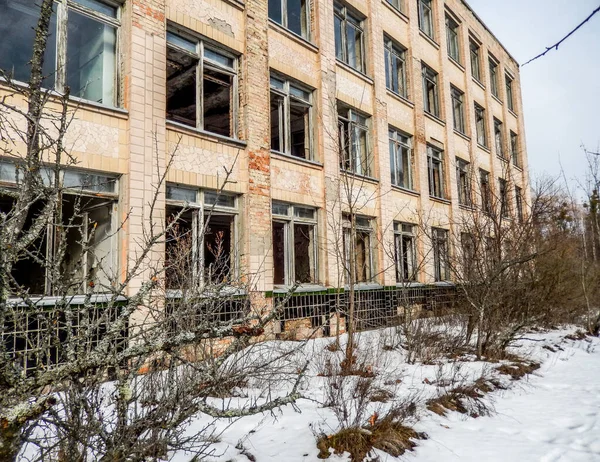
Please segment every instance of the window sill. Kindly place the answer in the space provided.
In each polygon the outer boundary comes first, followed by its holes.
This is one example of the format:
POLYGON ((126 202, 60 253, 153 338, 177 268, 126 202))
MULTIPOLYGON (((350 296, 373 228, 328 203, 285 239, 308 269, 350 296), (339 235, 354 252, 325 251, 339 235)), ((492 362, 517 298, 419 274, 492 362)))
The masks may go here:
POLYGON ((503 103, 499 98, 498 96, 491 94, 492 98, 501 105, 503 105, 503 103))
POLYGON ((509 163, 510 159, 504 156, 500 155, 497 154, 496 156, 499 160, 504 162, 505 163, 509 163))
POLYGON ((448 59, 457 67, 463 72, 465 72, 466 71, 464 66, 458 61, 453 58, 454 57, 448 56, 448 59))
POLYGON ((245 148, 248 144, 244 141, 220 135, 195 128, 173 121, 167 120, 166 123, 167 128, 173 129, 177 131, 197 136, 213 141, 231 145, 236 147, 245 148))
POLYGON ((277 151, 271 150, 271 157, 280 159, 282 160, 311 168, 322 169, 323 165, 322 163, 312 160, 304 159, 287 154, 277 151))
POLYGON ((397 185, 391 184, 392 190, 393 190, 410 195, 415 197, 419 197, 420 193, 417 191, 409 189, 397 185))
POLYGON ((280 285, 274 285, 273 294, 277 294, 279 295, 284 294, 288 294, 291 292, 294 294, 306 293, 319 292, 327 292, 327 287, 317 284, 302 284, 297 286, 292 292, 294 286, 280 285))
POLYGON ((424 39, 438 50, 440 49, 440 45, 431 37, 430 37, 420 29, 419 28, 419 32, 420 36, 424 38, 424 39))
POLYGON ((269 28, 274 30, 278 32, 297 43, 314 52, 318 53, 319 49, 316 45, 309 40, 291 31, 280 24, 276 22, 269 18, 269 28))
POLYGON ((513 163, 513 167, 518 170, 518 171, 523 172, 523 167, 519 165, 513 163))
POLYGON ((243 11, 245 7, 245 5, 242 1, 236 0, 222 0, 226 3, 230 4, 235 7, 241 11, 243 11))
POLYGON ((473 205, 459 203, 459 208, 462 210, 472 212, 476 211, 478 209, 473 205))
POLYGON ((451 205, 451 200, 443 198, 432 196, 430 195, 429 197, 431 201, 446 205, 451 205))
POLYGON ((404 21, 408 24, 409 23, 409 19, 407 15, 389 3, 385 0, 382 0, 382 3, 395 14, 404 21))
MULTIPOLYGON (((367 282, 358 282, 353 285, 354 290, 357 291, 377 290, 381 290, 385 287, 377 283, 367 282)), ((346 292, 347 291, 349 290, 349 285, 345 284, 344 288, 346 292)))
POLYGON ((75 295, 62 297, 58 296, 32 296, 25 299, 18 297, 7 299, 7 305, 15 307, 28 307, 32 305, 37 306, 55 306, 58 302, 62 303, 65 302, 69 305, 84 305, 89 295, 89 303, 92 304, 113 303, 126 302, 127 298, 121 295, 114 296, 116 295, 109 293, 104 294, 98 293, 99 294, 85 295, 75 295))
POLYGON ((476 78, 472 76, 472 81, 476 84, 481 88, 484 90, 485 90, 485 87, 483 83, 476 78))
POLYGON ((395 285, 398 288, 415 288, 424 287, 427 285, 416 281, 397 281, 395 285))
POLYGON ((444 127, 446 126, 446 125, 445 121, 434 115, 426 111, 424 111, 425 116, 430 119, 434 121, 444 127))
POLYGON ((414 103, 403 96, 397 93, 396 93, 389 89, 386 89, 388 95, 392 97, 411 108, 414 109, 414 103))
POLYGON ((351 66, 336 58, 336 62, 338 66, 358 77, 363 80, 367 83, 371 85, 373 85, 374 81, 368 76, 360 71, 357 70, 351 67, 351 66))
MULTIPOLYGON (((247 291, 244 289, 238 287, 225 285, 220 287, 216 290, 212 290, 208 289, 198 292, 198 288, 190 289, 196 292, 195 295, 198 298, 207 298, 217 296, 243 296, 247 295, 247 291)), ((165 292, 165 298, 170 299, 179 299, 183 298, 183 291, 179 289, 166 289, 165 292)))
POLYGON ((466 134, 459 131, 455 129, 453 129, 454 134, 460 137, 469 142, 471 142, 471 138, 467 135, 466 134))
POLYGON ((508 108, 508 112, 513 116, 516 118, 518 118, 517 112, 516 114, 512 109, 508 108))
POLYGON ((489 147, 482 145, 479 143, 477 143, 478 148, 479 148, 488 153, 491 153, 491 149, 489 147))
POLYGON ((362 181, 376 185, 379 184, 379 180, 373 177, 368 176, 355 173, 346 170, 340 169, 340 172, 346 176, 351 178, 355 178, 362 181))

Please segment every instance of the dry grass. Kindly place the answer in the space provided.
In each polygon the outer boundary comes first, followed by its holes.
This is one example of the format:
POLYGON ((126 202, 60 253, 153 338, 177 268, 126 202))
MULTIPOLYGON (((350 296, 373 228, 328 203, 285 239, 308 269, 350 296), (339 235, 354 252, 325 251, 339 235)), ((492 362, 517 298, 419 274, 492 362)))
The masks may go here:
POLYGON ((540 364, 532 362, 530 363, 520 361, 510 364, 506 364, 496 367, 496 370, 502 374, 511 376, 513 380, 519 380, 525 376, 532 373, 536 370, 540 368, 540 364))
POLYGON ((427 409, 441 416, 445 416, 448 411, 453 411, 468 415, 474 418, 484 415, 489 415, 491 412, 489 407, 482 399, 486 394, 500 387, 498 382, 488 380, 481 376, 473 385, 462 385, 454 388, 449 391, 427 401, 426 403, 427 409))

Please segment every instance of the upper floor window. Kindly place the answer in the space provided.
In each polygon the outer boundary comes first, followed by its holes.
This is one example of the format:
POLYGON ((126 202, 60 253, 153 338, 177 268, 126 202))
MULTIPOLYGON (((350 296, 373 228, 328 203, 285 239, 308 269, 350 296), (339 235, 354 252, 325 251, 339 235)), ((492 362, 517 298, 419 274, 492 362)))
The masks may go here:
POLYGON ((523 222, 523 198, 522 189, 518 187, 515 187, 515 202, 517 218, 519 222, 523 222))
POLYGON ((168 31, 167 36, 167 119, 209 132, 235 139, 237 133, 237 60, 235 56, 194 37, 181 35, 168 31))
POLYGON ((502 122, 495 118, 494 119, 494 135, 496 155, 499 157, 506 159, 504 148, 502 122))
POLYGON ((368 117, 359 113, 354 109, 338 104, 338 118, 340 161, 340 165, 343 170, 361 175, 367 176, 371 176, 371 157, 368 133, 369 129, 368 124, 368 117))
POLYGON ((309 160, 313 159, 312 152, 312 92, 300 85, 282 78, 272 76, 270 80, 271 94, 271 109, 270 113, 271 131, 271 149, 278 152, 309 160))
POLYGON ((391 39, 384 37, 385 48, 384 52, 385 58, 386 87, 393 92, 404 97, 408 96, 406 76, 406 49, 397 44, 391 39))
POLYGON ((512 131, 510 131, 510 135, 511 153, 512 161, 515 166, 520 166, 520 160, 518 142, 518 135, 512 131))
POLYGON ((374 232, 372 224, 373 219, 359 215, 354 215, 354 226, 352 226, 352 217, 346 213, 343 218, 343 244, 345 260, 345 271, 346 283, 355 283, 368 282, 372 280, 374 272, 373 249, 373 234, 374 232))
POLYGON ((447 47, 448 56, 458 63, 460 63, 460 55, 459 32, 459 25, 453 18, 446 14, 446 25, 447 47))
POLYGON ((412 190, 414 189, 413 180, 413 165, 411 141, 411 137, 390 127, 389 132, 389 144, 390 158, 391 180, 392 184, 400 187, 412 190))
POLYGON ((499 178, 498 181, 499 186, 500 212, 500 217, 509 217, 508 196, 508 187, 506 179, 499 178))
POLYGON ((296 283, 314 283, 317 279, 317 212, 315 208, 278 202, 273 202, 272 207, 273 222, 272 226, 273 240, 273 265, 274 285, 292 285, 296 283))
POLYGON ((364 51, 364 30, 363 25, 364 19, 349 10, 344 4, 334 2, 334 16, 336 58, 362 73, 366 71, 364 51))
POLYGON ((310 39, 310 0, 268 0, 268 14, 270 19, 288 29, 298 35, 308 40, 310 39))
POLYGON ((453 119, 454 129, 461 133, 465 134, 465 125, 464 102, 464 93, 455 87, 451 85, 451 94, 453 115, 453 119))
POLYGON ((490 57, 489 60, 490 85, 490 86, 493 97, 500 98, 499 89, 498 74, 498 70, 499 64, 494 58, 490 57))
POLYGON ((438 74, 433 69, 422 63, 422 74, 424 98, 424 111, 436 117, 440 117, 439 106, 438 81, 438 74))
POLYGON ((427 146, 428 169, 429 191, 431 197, 438 198, 445 198, 445 184, 444 179, 443 156, 443 151, 440 150, 432 146, 427 146))
POLYGON ((470 55, 471 71, 472 77, 476 79, 479 83, 482 81, 481 69, 480 56, 480 47, 474 40, 470 39, 469 40, 470 55))
POLYGON ((416 252, 415 225, 407 223, 394 222, 394 236, 395 252, 396 274, 396 282, 412 281, 416 280, 416 252))
POLYGON ((487 147, 487 133, 486 124, 485 109, 477 103, 474 103, 475 116, 476 126, 476 131, 477 141, 480 146, 487 147))
POLYGON ((434 39, 434 29, 433 6, 433 0, 418 0, 418 17, 419 27, 422 32, 430 38, 434 39))
POLYGON ((404 1, 406 0, 386 0, 386 2, 401 12, 404 12, 404 1))
POLYGON ((489 179, 489 173, 481 168, 479 172, 480 176, 480 180, 481 200, 482 210, 487 213, 491 213, 491 193, 489 179))
POLYGON ((433 253, 434 261, 434 277, 435 281, 446 281, 450 280, 449 253, 448 230, 437 228, 432 228, 432 235, 433 253))
POLYGON ((468 206, 471 205, 471 193, 470 170, 470 163, 457 157, 456 162, 456 174, 457 178, 458 194, 459 204, 468 206))
POLYGON ((514 111, 513 87, 513 79, 508 75, 505 76, 506 95, 506 99, 508 107, 511 111, 514 111))
MULTIPOLYGON (((64 93, 69 89, 70 95, 106 105, 117 106, 117 68, 116 57, 118 30, 120 26, 117 6, 97 0, 74 0, 74 1, 54 3, 54 12, 50 20, 49 31, 42 72, 44 77, 43 86, 64 93), (57 41, 57 37, 65 37, 67 41, 57 41), (58 21, 57 17, 66 18, 66 21, 58 21), (57 63, 66 63, 58 68, 57 63)), ((2 16, 0 23, 0 36, 11 39, 3 40, 0 46, 0 68, 5 77, 28 83, 30 76, 30 62, 32 57, 35 32, 40 13, 39 3, 28 0, 0 0, 0 9, 2 16)))

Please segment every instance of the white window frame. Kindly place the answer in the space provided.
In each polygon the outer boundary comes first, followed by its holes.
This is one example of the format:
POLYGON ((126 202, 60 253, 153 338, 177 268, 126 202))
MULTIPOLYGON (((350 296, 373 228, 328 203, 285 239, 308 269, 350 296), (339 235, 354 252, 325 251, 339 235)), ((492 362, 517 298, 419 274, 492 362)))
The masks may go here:
POLYGON ((417 256, 416 235, 415 233, 416 225, 404 222, 394 222, 394 238, 396 283, 413 282, 417 280, 417 256), (405 249, 405 238, 409 238, 410 242, 410 249, 405 249), (405 272, 409 274, 409 277, 404 277, 405 272), (407 259, 403 259, 405 254, 408 255, 407 259), (405 262, 407 267, 404 267, 405 262))
POLYGON ((472 204, 471 185, 470 163, 463 159, 456 157, 456 180, 457 182, 459 205, 469 206, 472 204))
POLYGON ((281 10, 282 22, 280 23, 274 19, 269 16, 270 20, 280 25, 292 33, 292 34, 297 35, 308 41, 312 40, 311 39, 311 8, 313 3, 312 0, 305 0, 305 19, 306 29, 303 33, 299 34, 289 28, 288 23, 288 15, 287 6, 289 0, 268 0, 268 3, 274 2, 278 2, 281 6, 281 10))
POLYGON ((384 35, 384 53, 386 77, 386 88, 392 92, 408 99, 408 90, 406 66, 406 59, 407 49, 388 37, 384 35), (394 58, 402 63, 401 70, 398 74, 397 67, 393 66, 394 58), (394 75, 395 76, 399 87, 397 90, 393 88, 394 75))
MULTIPOLYGON (((358 284, 372 282, 375 273, 374 262, 374 247, 373 242, 374 230, 373 226, 374 218, 361 215, 355 215, 355 230, 356 236, 352 236, 352 232, 351 219, 349 214, 344 214, 343 219, 343 243, 345 262, 346 263, 344 273, 345 273, 346 285, 350 283, 351 277, 350 270, 351 266, 350 259, 357 256, 350 255, 351 246, 348 244, 354 240, 360 233, 368 235, 369 243, 368 247, 365 249, 368 253, 367 259, 368 263, 367 269, 368 273, 366 281, 358 281, 357 274, 354 275, 355 283, 358 284)), ((354 268, 356 273, 357 269, 355 260, 354 268)))
POLYGON ((486 148, 488 147, 487 134, 486 111, 484 107, 475 102, 474 105, 475 120, 476 124, 476 129, 477 143, 481 146, 486 148))
POLYGON ((341 39, 342 43, 339 44, 341 51, 341 57, 337 55, 338 44, 336 42, 336 58, 347 65, 364 74, 366 73, 366 64, 365 35, 366 31, 364 25, 365 18, 358 15, 351 10, 343 3, 334 0, 334 16, 340 20, 341 24, 341 39), (357 63, 357 68, 350 63, 349 54, 349 49, 347 41, 348 35, 348 29, 349 25, 360 32, 360 59, 357 63))
POLYGON ((425 35, 435 41, 434 9, 433 0, 418 0, 418 18, 419 28, 425 35))
POLYGON ((424 98, 423 103, 425 112, 437 118, 440 118, 440 99, 438 83, 439 74, 425 63, 422 63, 422 70, 423 92, 424 98), (428 83, 433 86, 432 101, 430 101, 428 87, 428 83))
POLYGON ((362 176, 370 177, 372 173, 372 161, 371 144, 369 133, 369 123, 370 117, 362 113, 351 107, 344 105, 338 103, 338 129, 340 156, 340 166, 342 171, 362 176), (360 134, 364 134, 366 138, 366 152, 364 156, 364 161, 367 165, 363 165, 362 153, 359 144, 355 140, 359 138, 360 134))
POLYGON ((429 193, 431 198, 444 199, 446 198, 445 185, 445 180, 444 176, 445 172, 444 165, 444 151, 433 146, 427 145, 428 176, 429 184, 429 193), (439 168, 440 186, 440 191, 435 191, 435 184, 434 173, 437 165, 439 168))
POLYGON ((465 134, 466 129, 464 104, 465 97, 465 93, 456 87, 451 84, 451 92, 452 107, 453 121, 454 129, 460 133, 465 134))
POLYGON ((449 58, 460 64, 461 62, 460 37, 459 29, 460 23, 447 13, 446 14, 445 20, 446 24, 447 50, 449 58))
POLYGON ((473 39, 474 38, 469 37, 470 62, 471 66, 471 75, 477 82, 482 83, 481 53, 481 48, 480 44, 473 39))
POLYGON ((388 136, 389 134, 390 162, 391 180, 392 184, 401 188, 414 191, 413 171, 414 169, 414 158, 412 144, 412 136, 404 133, 392 127, 389 127, 388 136), (405 153, 408 157, 407 163, 409 167, 408 172, 404 172, 404 184, 400 184, 398 172, 398 166, 403 164, 402 160, 405 153))

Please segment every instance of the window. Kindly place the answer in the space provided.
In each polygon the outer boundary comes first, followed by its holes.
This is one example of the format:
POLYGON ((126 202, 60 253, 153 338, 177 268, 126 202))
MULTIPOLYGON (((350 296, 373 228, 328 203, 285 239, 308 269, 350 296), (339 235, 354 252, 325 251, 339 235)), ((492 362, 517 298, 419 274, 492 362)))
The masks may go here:
POLYGON ((310 39, 310 4, 309 0, 268 0, 268 15, 270 19, 288 29, 298 35, 308 40, 310 39))
POLYGON ((509 215, 508 199, 507 186, 507 181, 501 178, 497 180, 499 185, 500 211, 500 217, 508 217, 509 215))
POLYGON ((462 264, 462 275, 464 280, 468 282, 473 280, 477 266, 477 243, 474 235, 469 233, 463 232, 461 236, 462 264))
POLYGON ((200 190, 167 184, 166 196, 167 202, 166 211, 167 223, 170 227, 166 237, 166 285, 168 289, 181 289, 200 286, 206 283, 221 284, 231 283, 236 278, 236 261, 238 208, 236 195, 200 190))
POLYGON ((458 63, 460 63, 460 57, 459 32, 459 25, 453 18, 446 14, 446 25, 447 47, 448 56, 458 63))
POLYGON ((408 96, 406 76, 406 64, 405 60, 406 50, 402 47, 398 45, 386 36, 384 39, 385 47, 385 60, 386 82, 386 87, 393 92, 406 98, 408 96))
POLYGON ((464 205, 470 206, 471 204, 470 170, 470 163, 457 157, 456 161, 458 194, 459 204, 464 205))
POLYGON ((426 35, 432 39, 434 39, 433 3, 432 0, 418 0, 418 15, 419 27, 422 32, 426 35))
MULTIPOLYGON (((55 2, 54 9, 49 28, 49 35, 45 54, 43 70, 44 78, 43 85, 64 94, 69 87, 70 95, 114 107, 117 103, 117 70, 116 55, 118 30, 120 23, 118 17, 118 8, 111 4, 96 0, 75 0, 68 2, 55 2), (66 17, 66 22, 57 21, 57 17, 66 17), (57 37, 65 37, 67 42, 57 41, 57 37), (67 63, 63 66, 57 68, 56 63, 67 63)), ((0 35, 11 39, 2 41, 0 48, 0 68, 11 78, 25 82, 29 81, 34 37, 40 10, 39 3, 28 0, 0 0, 0 10, 2 14, 0 25, 0 35)))
POLYGON ((406 223, 394 222, 395 251, 396 273, 396 282, 416 281, 416 258, 415 225, 406 223))
POLYGON ((411 142, 411 137, 390 127, 389 132, 389 145, 390 157, 391 179, 391 184, 410 190, 414 190, 413 179, 413 164, 411 142))
POLYGON ((512 131, 510 131, 510 135, 511 153, 512 161, 515 166, 520 166, 519 150, 518 143, 518 135, 512 131))
POLYGON ((344 215, 343 226, 343 242, 346 267, 345 269, 346 283, 358 283, 371 281, 373 274, 373 264, 372 239, 373 231, 371 223, 372 219, 364 216, 354 215, 355 225, 355 233, 353 237, 351 219, 350 215, 344 215), (351 266, 354 265, 354 274, 351 278, 351 266), (350 261, 353 257, 354 262, 350 261))
POLYGON ((443 152, 440 150, 431 146, 427 146, 428 167, 429 189, 429 193, 431 197, 440 198, 444 198, 445 196, 444 174, 443 167, 443 152))
POLYGON ((498 63, 494 59, 490 57, 489 60, 490 84, 492 95, 498 98, 500 97, 499 93, 498 70, 498 63))
POLYGON ((277 202, 273 202, 272 207, 273 223, 272 227, 273 239, 273 259, 274 267, 273 272, 275 285, 286 285, 290 286, 296 283, 314 283, 317 279, 317 247, 316 243, 317 221, 317 212, 314 208, 277 202))
POLYGON ((480 59, 480 46, 476 42, 471 39, 469 39, 470 54, 471 70, 472 77, 476 79, 478 82, 482 82, 480 59))
POLYGON ((441 281, 446 281, 450 280, 448 236, 448 231, 443 229, 433 228, 432 233, 434 264, 434 277, 436 282, 441 281))
POLYGON ((350 12, 346 6, 336 2, 334 5, 334 15, 336 58, 352 67, 360 72, 365 72, 364 39, 363 20, 355 14, 350 12))
POLYGON ((233 55, 213 47, 201 40, 176 34, 172 32, 167 32, 167 119, 176 122, 227 137, 236 138, 237 88, 237 60, 233 55))
POLYGON ((340 163, 341 169, 353 173, 366 176, 371 176, 371 155, 369 151, 368 130, 368 118, 352 109, 338 104, 338 120, 340 151, 340 163))
MULTIPOLYGON (((118 275, 117 267, 118 249, 115 223, 118 194, 117 178, 108 175, 70 170, 60 171, 61 190, 60 195, 60 206, 56 209, 62 216, 60 223, 50 222, 41 230, 24 255, 12 268, 13 283, 31 295, 59 295, 109 292, 118 275), (59 274, 54 274, 53 269, 57 258, 60 265, 59 274), (61 247, 64 243, 64 255, 60 255, 61 247)), ((13 164, 2 162, 0 168, 2 182, 20 184, 20 169, 13 164)), ((46 204, 40 199, 30 205, 23 232, 30 230, 32 226, 41 224, 37 218, 46 204)), ((14 204, 14 199, 0 194, 0 213, 9 213, 14 204)), ((42 169, 41 175, 44 182, 53 183, 54 171, 42 169)))
POLYGON ((452 105, 453 117, 454 129, 459 132, 464 134, 465 132, 464 100, 464 93, 455 87, 451 85, 451 93, 452 105))
POLYGON ((312 156, 312 92, 299 85, 280 78, 272 76, 270 81, 271 91, 271 109, 270 113, 271 123, 271 149, 275 151, 301 158, 311 160, 312 156))
POLYGON ((386 2, 398 10, 402 12, 404 12, 404 6, 403 4, 404 0, 386 0, 386 2))
POLYGON ((513 88, 513 80, 508 74, 506 75, 505 75, 506 97, 507 104, 509 109, 510 110, 514 112, 513 88))
POLYGON ((484 170, 480 169, 480 178, 481 200, 482 210, 486 213, 491 213, 491 193, 489 181, 489 172, 484 170))
POLYGON ((495 148, 497 156, 505 159, 504 145, 503 141, 502 124, 498 119, 494 118, 494 130, 495 148))
POLYGON ((439 98, 437 85, 438 75, 435 71, 422 63, 423 90, 424 94, 424 111, 438 118, 440 117, 439 109, 439 98))
POLYGON ((484 147, 487 147, 487 136, 485 110, 483 107, 475 103, 475 110, 476 130, 477 140, 478 144, 484 147))
POLYGON ((524 218, 523 213, 523 198, 522 189, 518 187, 515 187, 515 202, 517 217, 519 223, 522 223, 524 218))

